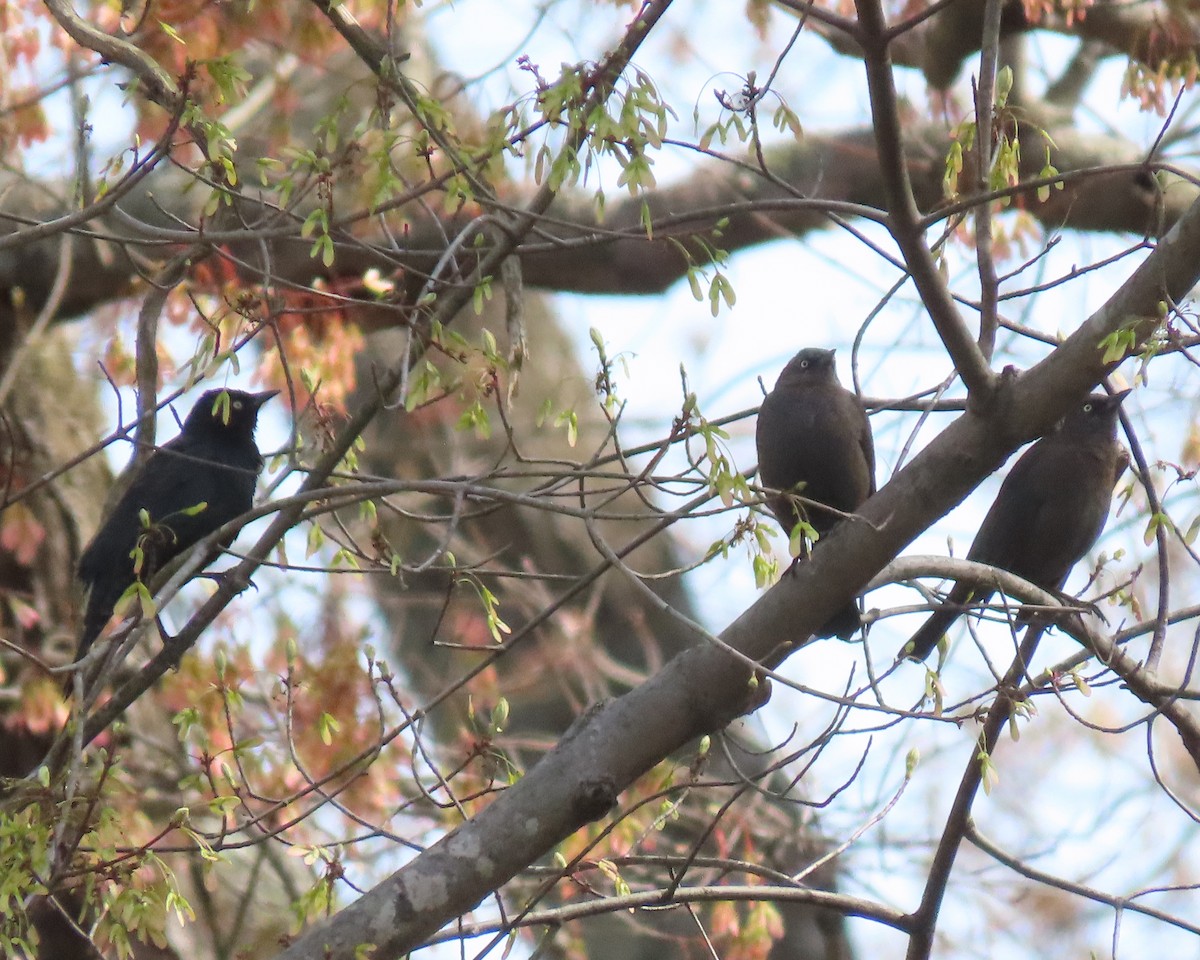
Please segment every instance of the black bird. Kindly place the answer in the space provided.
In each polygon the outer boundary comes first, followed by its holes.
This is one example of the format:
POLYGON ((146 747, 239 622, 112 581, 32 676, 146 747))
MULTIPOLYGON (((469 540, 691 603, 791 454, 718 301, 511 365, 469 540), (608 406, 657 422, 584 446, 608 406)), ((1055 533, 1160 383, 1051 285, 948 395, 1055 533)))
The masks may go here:
MULTIPOLYGON (((839 384, 835 367, 835 350, 808 348, 797 353, 784 368, 771 392, 763 400, 757 420, 756 436, 760 483, 774 492, 768 495, 767 504, 788 536, 803 517, 823 538, 846 514, 854 512, 875 490, 875 462, 873 440, 868 418, 859 397, 839 384), (836 512, 798 504, 789 492, 833 508, 836 512)), ((834 615, 815 635, 848 639, 862 623, 855 603, 852 599, 846 608, 834 615)))
MULTIPOLYGON (((137 580, 148 582, 159 569, 213 531, 251 509, 257 477, 264 463, 253 438, 259 409, 278 390, 254 394, 231 389, 206 391, 194 405, 177 436, 153 453, 145 462, 80 558, 78 576, 90 589, 75 661, 82 658, 114 613, 113 608, 127 588, 137 580)), ((229 546, 232 536, 220 545, 229 546)))
MULTIPOLYGON (((1073 567, 1095 543, 1105 526, 1116 481, 1128 462, 1116 434, 1120 405, 1129 390, 1114 395, 1092 394, 1062 420, 1056 429, 1036 442, 1018 460, 1003 483, 968 552, 967 559, 1006 570, 1049 592, 1059 592, 1073 567)), ((903 655, 915 660, 924 660, 952 624, 961 616, 966 602, 987 602, 994 590, 966 583, 955 583, 944 604, 932 614, 906 645, 903 655)))

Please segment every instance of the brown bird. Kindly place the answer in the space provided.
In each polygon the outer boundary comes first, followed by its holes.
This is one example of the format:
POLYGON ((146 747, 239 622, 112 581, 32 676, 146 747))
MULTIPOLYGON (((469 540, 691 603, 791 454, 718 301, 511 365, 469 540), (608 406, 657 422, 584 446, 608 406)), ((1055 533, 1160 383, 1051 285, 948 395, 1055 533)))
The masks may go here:
MULTIPOLYGON (((835 350, 808 348, 797 353, 784 368, 771 392, 764 399, 758 415, 756 434, 760 483, 770 491, 766 503, 789 537, 799 520, 806 519, 822 538, 834 529, 844 514, 853 513, 875 490, 873 439, 868 418, 859 398, 840 384, 835 367, 835 350), (827 511, 816 505, 800 505, 792 494, 834 509, 827 511)), ((862 623, 853 598, 846 608, 834 615, 815 635, 849 639, 862 623)))
MULTIPOLYGON (((1128 462, 1115 434, 1120 405, 1129 390, 1114 395, 1094 394, 1088 397, 1051 432, 1027 449, 1006 477, 967 554, 967 559, 1004 569, 1049 592, 1059 592, 1073 567, 1097 541, 1107 520, 1114 484, 1128 462)), ((952 624, 964 613, 963 605, 968 602, 983 603, 992 596, 994 589, 967 583, 955 583, 944 604, 933 613, 905 646, 901 656, 923 661, 952 624)))

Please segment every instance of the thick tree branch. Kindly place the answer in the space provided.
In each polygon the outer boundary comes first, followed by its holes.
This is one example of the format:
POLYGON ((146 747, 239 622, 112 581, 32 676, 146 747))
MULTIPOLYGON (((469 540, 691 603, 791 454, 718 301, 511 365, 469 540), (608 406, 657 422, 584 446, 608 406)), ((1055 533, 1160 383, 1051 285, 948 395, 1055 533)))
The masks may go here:
MULTIPOLYGON (((874 134, 866 129, 810 136, 765 151, 771 173, 811 200, 799 200, 747 166, 714 160, 685 181, 649 192, 644 198, 655 223, 654 238, 647 240, 640 197, 611 202, 601 222, 591 196, 561 194, 538 224, 538 239, 521 245, 524 282, 544 289, 604 293, 658 293, 682 278, 690 265, 673 238, 679 238, 699 263, 708 255, 687 236, 709 238, 716 221, 728 218, 717 244, 731 252, 833 226, 829 214, 885 220, 887 203, 874 134)), ((369 269, 429 271, 444 251, 446 235, 454 236, 467 222, 415 220, 401 250, 346 235, 338 241, 336 263, 329 269, 311 257, 311 240, 299 237, 301 220, 244 195, 238 201, 248 227, 224 231, 187 229, 199 217, 180 171, 163 167, 120 201, 120 215, 94 219, 85 211, 66 214, 47 191, 22 183, 0 193, 0 222, 9 226, 0 243, 0 322, 10 322, 12 294, 19 287, 24 301, 35 309, 50 296, 60 249, 52 234, 70 226, 88 241, 72 246, 74 279, 56 316, 71 318, 126 294, 137 274, 123 249, 127 243, 151 248, 204 241, 222 245, 247 264, 248 279, 253 279, 263 241, 271 241, 273 279, 307 285, 314 278, 357 277, 369 269)), ((1136 144, 1114 137, 1081 134, 1067 126, 1051 125, 1045 138, 1025 126, 1024 176, 1035 183, 1051 140, 1050 160, 1062 172, 1064 185, 1039 202, 1032 186, 1019 195, 1019 201, 1050 230, 1063 228, 1155 234, 1174 223, 1197 194, 1197 187, 1174 174, 1160 173, 1161 189, 1136 144)), ((949 140, 943 124, 908 125, 905 130, 906 175, 920 209, 935 212, 920 221, 925 229, 938 222, 943 211, 969 209, 974 200, 947 206, 941 186, 949 140)), ((362 210, 339 221, 348 229, 369 216, 362 210)))
MULTIPOLYGON (((1200 56, 1200 27, 1193 12, 1182 6, 1165 3, 1126 3, 1119 0, 1103 0, 1088 6, 1085 17, 1070 9, 1044 11, 1037 22, 1030 23, 1020 2, 1005 2, 1002 12, 1002 36, 1043 30, 1094 45, 1108 56, 1123 55, 1155 69, 1163 62, 1185 65, 1191 56, 1200 56)), ((954 0, 935 4, 892 26, 890 51, 894 64, 921 70, 930 85, 937 89, 947 89, 957 78, 965 61, 980 51, 986 0, 954 0)), ((814 18, 817 30, 835 51, 859 60, 864 56, 855 32, 823 18, 814 18)), ((806 5, 789 1, 785 6, 798 11, 806 5)))

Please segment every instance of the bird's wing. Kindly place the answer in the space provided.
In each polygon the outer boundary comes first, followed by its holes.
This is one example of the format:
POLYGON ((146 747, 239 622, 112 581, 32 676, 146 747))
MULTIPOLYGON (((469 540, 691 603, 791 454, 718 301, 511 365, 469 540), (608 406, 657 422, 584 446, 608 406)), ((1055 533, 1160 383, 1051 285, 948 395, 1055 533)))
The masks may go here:
POLYGON ((167 523, 175 534, 174 544, 165 544, 158 559, 164 560, 215 528, 210 517, 204 517, 207 508, 192 516, 187 513, 212 497, 211 482, 206 480, 206 467, 201 463, 174 454, 190 452, 186 445, 172 441, 148 458, 80 559, 79 576, 86 582, 94 582, 114 570, 126 571, 132 578, 134 561, 129 557, 144 529, 140 513, 145 510, 153 524, 167 523))
POLYGON ((976 539, 981 547, 972 546, 972 558, 1002 567, 1047 590, 1058 590, 1074 565, 1093 544, 1107 519, 1109 497, 1098 495, 1098 483, 1106 494, 1111 492, 1111 467, 1106 463, 1095 463, 1081 456, 1076 446, 1055 443, 1033 448, 1016 466, 1005 482, 976 539))
POLYGON ((132 571, 133 564, 129 556, 135 545, 141 529, 139 513, 143 503, 152 502, 156 493, 160 493, 162 486, 159 470, 162 462, 161 452, 156 451, 145 461, 80 558, 79 575, 84 582, 93 583, 118 569, 132 571))
POLYGON ((968 553, 968 559, 1007 569, 1011 568, 1014 559, 1025 554, 1026 533, 1037 526, 1039 515, 1046 508, 1049 489, 1047 482, 1054 457, 1052 448, 1036 445, 1020 457, 1002 483, 996 498, 984 518, 968 553))

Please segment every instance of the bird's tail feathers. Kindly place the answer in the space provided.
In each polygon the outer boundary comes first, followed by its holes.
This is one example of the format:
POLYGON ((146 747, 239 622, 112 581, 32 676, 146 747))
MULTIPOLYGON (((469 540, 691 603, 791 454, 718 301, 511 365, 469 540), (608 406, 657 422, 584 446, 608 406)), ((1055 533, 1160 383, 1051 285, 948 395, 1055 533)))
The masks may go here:
POLYGON ((899 655, 898 659, 906 658, 917 661, 924 661, 936 647, 943 636, 964 612, 967 604, 985 603, 991 596, 993 591, 985 588, 981 589, 967 583, 956 583, 943 603, 912 636, 899 655))
POLYGON ((87 600, 81 633, 73 662, 78 662, 88 651, 113 616, 114 608, 125 590, 115 591, 97 583, 91 588, 87 600))

